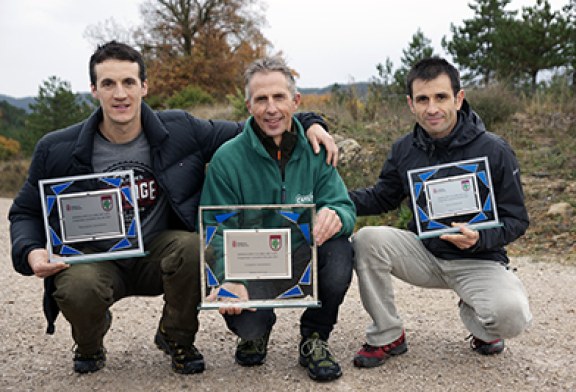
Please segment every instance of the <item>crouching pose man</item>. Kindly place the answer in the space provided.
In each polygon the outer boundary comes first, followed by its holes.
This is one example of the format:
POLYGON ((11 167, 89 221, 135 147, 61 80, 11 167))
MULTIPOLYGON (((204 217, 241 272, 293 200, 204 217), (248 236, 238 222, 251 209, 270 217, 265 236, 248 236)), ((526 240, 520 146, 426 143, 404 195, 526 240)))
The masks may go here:
MULTIPOLYGON (((327 340, 337 321, 338 310, 351 281, 353 260, 352 247, 348 238, 354 227, 355 211, 345 186, 336 169, 324 163, 324 159, 314 154, 306 141, 301 123, 293 116, 301 100, 291 72, 282 59, 276 57, 262 59, 250 65, 245 73, 246 103, 252 116, 246 121, 244 133, 222 146, 215 154, 209 167, 201 201, 201 205, 280 204, 296 204, 303 199, 315 204, 318 212, 314 224, 314 238, 318 246, 318 284, 321 307, 305 309, 300 320, 301 341, 299 347, 299 363, 307 368, 308 374, 313 380, 324 381, 336 379, 342 374, 340 366, 329 350, 327 340)), ((237 307, 220 308, 229 328, 240 337, 235 356, 236 362, 243 366, 261 365, 266 358, 268 341, 277 317, 272 309, 262 309, 251 311, 237 307)), ((220 286, 244 299, 248 299, 248 291, 244 284, 237 282, 225 282, 220 286)), ((297 235, 292 234, 294 254, 298 252, 295 242, 297 235)))
POLYGON ((509 261, 504 246, 523 235, 529 224, 520 178, 519 166, 511 147, 501 138, 487 131, 479 118, 470 108, 464 97, 457 70, 442 58, 429 58, 416 63, 407 76, 408 104, 416 119, 414 130, 394 143, 376 184, 369 188, 354 190, 350 194, 359 216, 378 214, 396 209, 410 193, 407 174, 409 170, 480 157, 488 157, 499 218, 503 226, 476 231, 460 223, 453 224, 460 229, 457 233, 421 240, 415 235, 416 227, 414 219, 409 223, 410 231, 387 227, 364 227, 354 235, 355 265, 362 302, 374 322, 366 330, 366 342, 353 358, 356 367, 372 367, 382 365, 389 357, 406 353, 407 345, 403 325, 395 306, 392 276, 414 285, 427 288, 453 289, 460 298, 458 306, 462 322, 470 332, 471 346, 475 352, 486 355, 498 354, 504 350, 504 339, 519 335, 530 324, 531 316, 526 292, 520 280, 507 266, 509 261))

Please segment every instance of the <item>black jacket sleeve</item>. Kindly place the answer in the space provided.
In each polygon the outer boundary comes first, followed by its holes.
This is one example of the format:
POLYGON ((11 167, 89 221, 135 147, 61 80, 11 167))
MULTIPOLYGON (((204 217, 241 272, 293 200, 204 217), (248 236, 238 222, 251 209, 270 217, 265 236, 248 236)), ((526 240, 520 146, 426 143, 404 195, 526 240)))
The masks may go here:
POLYGON ((32 275, 33 273, 28 263, 27 258, 30 251, 39 248, 44 248, 46 243, 39 190, 38 185, 38 180, 44 178, 46 148, 41 140, 36 149, 29 170, 28 177, 9 210, 10 230, 12 249, 12 259, 15 270, 24 275, 32 275))
POLYGON ((524 201, 524 195, 521 183, 519 165, 513 151, 504 140, 499 139, 499 144, 501 148, 497 149, 497 155, 493 160, 499 164, 491 166, 491 171, 499 221, 503 226, 492 229, 480 230, 480 239, 473 250, 476 252, 488 251, 501 248, 517 239, 525 233, 529 225, 529 219, 527 210, 524 201))
POLYGON ((320 125, 328 132, 328 127, 326 123, 323 118, 319 115, 313 112, 300 112, 295 114, 295 116, 302 125, 305 131, 312 125, 316 123, 320 125))

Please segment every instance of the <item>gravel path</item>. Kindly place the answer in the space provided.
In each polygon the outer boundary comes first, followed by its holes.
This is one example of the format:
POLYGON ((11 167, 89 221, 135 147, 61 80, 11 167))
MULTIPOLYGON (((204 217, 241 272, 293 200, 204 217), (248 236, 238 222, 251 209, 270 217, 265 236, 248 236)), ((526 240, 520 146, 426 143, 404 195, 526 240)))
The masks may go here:
POLYGON ((32 277, 24 277, 13 271, 10 258, 8 227, 6 216, 11 200, 0 199, 0 304, 0 391, 176 391, 180 390, 225 391, 394 391, 576 391, 576 296, 576 267, 550 263, 540 263, 528 256, 512 259, 530 294, 534 323, 525 334, 508 342, 505 351, 499 356, 485 357, 472 353, 465 338, 467 334, 458 317, 456 296, 449 291, 418 289, 396 280, 398 306, 405 321, 409 350, 407 354, 392 359, 381 367, 367 370, 354 368, 350 359, 363 342, 363 334, 368 318, 360 303, 356 280, 352 285, 341 309, 340 320, 330 340, 331 349, 342 365, 344 374, 337 382, 321 384, 311 381, 297 363, 298 319, 301 310, 278 309, 279 320, 271 336, 267 363, 257 368, 242 368, 233 362, 235 338, 225 327, 223 320, 215 311, 201 311, 201 329, 197 338, 197 345, 207 360, 207 370, 199 375, 184 376, 176 374, 170 369, 168 357, 154 347, 152 340, 160 314, 162 298, 131 298, 123 300, 113 306, 114 321, 105 341, 108 352, 107 366, 98 373, 80 376, 72 371, 72 341, 68 324, 61 316, 57 321, 55 334, 51 336, 44 333, 46 327, 41 308, 42 280, 32 277))

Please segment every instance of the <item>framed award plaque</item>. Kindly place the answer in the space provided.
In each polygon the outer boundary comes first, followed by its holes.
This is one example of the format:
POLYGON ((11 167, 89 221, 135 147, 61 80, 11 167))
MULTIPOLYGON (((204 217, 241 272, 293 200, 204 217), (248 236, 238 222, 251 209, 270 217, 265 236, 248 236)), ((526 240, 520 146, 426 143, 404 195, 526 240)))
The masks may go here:
POLYGON ((315 206, 308 204, 287 205, 200 206, 199 215, 199 229, 201 244, 201 259, 202 301, 199 309, 217 309, 223 307, 260 308, 291 307, 319 307, 317 288, 316 246, 312 237, 315 206), (243 297, 229 288, 242 286, 243 297))
POLYGON ((450 226, 454 222, 464 223, 477 230, 499 226, 499 223, 489 166, 487 157, 473 159, 410 170, 407 174, 409 182, 412 202, 418 234, 421 239, 459 231, 459 228, 450 226))
POLYGON ((132 170, 41 180, 39 184, 47 241, 47 248, 50 261, 62 261, 69 263, 92 262, 113 259, 143 256, 144 252, 138 210, 138 203, 132 170))

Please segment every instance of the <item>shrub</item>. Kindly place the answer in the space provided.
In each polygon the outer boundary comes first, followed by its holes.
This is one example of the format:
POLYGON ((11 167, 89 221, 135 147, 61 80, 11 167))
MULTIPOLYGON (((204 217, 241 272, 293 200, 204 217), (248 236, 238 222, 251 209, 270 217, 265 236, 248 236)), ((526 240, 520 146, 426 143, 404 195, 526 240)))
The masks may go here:
POLYGON ((235 94, 228 94, 226 97, 228 101, 232 107, 232 118, 235 120, 241 120, 245 119, 250 116, 250 115, 246 106, 244 92, 239 88, 237 88, 235 94))
POLYGON ((199 87, 192 85, 190 85, 177 92, 170 97, 166 100, 166 107, 173 109, 177 108, 180 109, 185 109, 193 107, 202 104, 210 104, 214 102, 213 98, 210 94, 203 90, 199 87))
POLYGON ((0 182, 0 197, 7 197, 11 198, 15 196, 26 180, 28 169, 30 162, 27 160, 12 160, 5 162, 0 162, 0 177, 3 179, 0 182))
POLYGON ((0 161, 9 160, 16 156, 20 153, 20 143, 17 141, 0 135, 0 161))
POLYGON ((488 130, 494 130, 497 124, 506 121, 521 108, 520 99, 509 89, 502 85, 492 85, 485 88, 472 90, 467 93, 469 103, 473 110, 479 114, 488 130))

